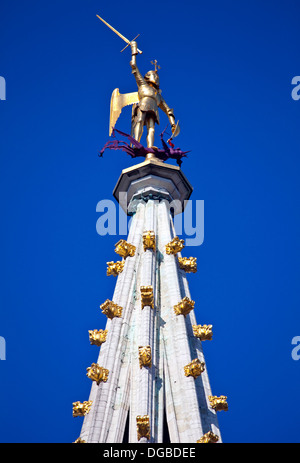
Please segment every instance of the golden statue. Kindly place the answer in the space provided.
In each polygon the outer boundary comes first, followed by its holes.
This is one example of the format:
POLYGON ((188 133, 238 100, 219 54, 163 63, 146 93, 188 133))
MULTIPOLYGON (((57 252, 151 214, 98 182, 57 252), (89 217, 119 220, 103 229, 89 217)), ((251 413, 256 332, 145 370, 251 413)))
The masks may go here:
POLYGON ((160 83, 157 71, 159 67, 156 60, 150 62, 155 65, 155 69, 148 71, 143 77, 136 64, 136 55, 143 52, 137 48, 137 44, 135 40, 139 35, 130 41, 98 15, 96 15, 99 19, 123 40, 128 43, 122 51, 130 45, 132 57, 130 63, 139 91, 126 94, 120 94, 118 88, 114 90, 111 99, 109 134, 110 136, 123 107, 128 105, 133 104, 132 117, 132 127, 131 134, 134 139, 140 142, 143 131, 143 127, 147 126, 147 148, 154 147, 154 141, 155 123, 159 124, 159 117, 158 108, 162 109, 167 115, 172 128, 172 138, 178 135, 180 131, 179 123, 175 124, 175 119, 173 111, 167 104, 161 95, 160 83))
POLYGON ((179 135, 179 126, 175 124, 175 119, 173 111, 166 103, 161 94, 159 77, 157 71, 157 63, 155 60, 155 69, 147 72, 143 77, 136 64, 136 55, 138 54, 136 41, 131 41, 131 48, 132 58, 130 62, 132 73, 135 77, 138 88, 138 100, 133 107, 132 118, 132 136, 138 141, 140 141, 143 131, 143 127, 146 126, 147 130, 147 147, 153 147, 154 143, 155 123, 159 124, 160 122, 158 108, 162 109, 168 117, 170 124, 171 124, 173 136, 179 135))
POLYGON ((157 68, 157 61, 153 62, 155 69, 148 71, 143 77, 136 64, 136 56, 138 53, 137 42, 130 42, 132 57, 130 63, 139 91, 126 94, 120 94, 118 88, 113 91, 111 100, 109 136, 111 134, 123 107, 129 105, 133 104, 132 113, 132 121, 131 136, 140 143, 144 125, 147 129, 147 148, 154 147, 154 141, 155 125, 160 123, 158 108, 162 109, 168 117, 170 123, 172 128, 172 138, 178 135, 180 131, 179 123, 175 124, 175 119, 173 111, 166 103, 161 94, 160 83, 157 68))
POLYGON ((123 150, 133 158, 141 156, 147 159, 154 158, 158 159, 163 162, 169 159, 176 159, 177 164, 181 166, 183 157, 190 151, 183 151, 171 142, 180 132, 179 122, 175 123, 175 118, 173 110, 167 104, 162 95, 158 73, 159 67, 156 60, 150 62, 155 66, 143 76, 139 70, 136 63, 136 55, 143 52, 138 49, 136 41, 140 34, 130 41, 98 15, 96 15, 102 22, 122 39, 127 43, 121 52, 130 46, 131 48, 131 58, 130 65, 138 87, 138 91, 125 94, 120 94, 118 87, 114 90, 111 97, 110 109, 109 136, 113 135, 114 139, 107 142, 98 154, 101 158, 106 149, 119 150, 123 150), (164 111, 168 118, 171 125, 172 134, 166 143, 163 139, 163 135, 167 128, 167 126, 160 135, 162 148, 158 148, 154 146, 155 124, 160 124, 159 115, 159 108, 164 111), (123 107, 132 105, 131 130, 131 135, 120 131, 115 126, 123 107), (144 126, 147 128, 147 147, 144 147, 140 142, 144 126), (126 142, 115 139, 115 131, 130 141, 130 144, 126 142))
POLYGON ((139 91, 126 94, 120 94, 118 87, 113 91, 111 99, 109 135, 111 134, 123 107, 133 104, 132 113, 132 121, 131 136, 140 143, 144 125, 147 129, 147 148, 154 147, 154 141, 155 125, 160 123, 158 108, 162 109, 167 115, 172 128, 172 138, 178 135, 180 131, 179 123, 175 124, 175 119, 173 111, 166 103, 161 94, 160 84, 157 69, 157 63, 155 60, 155 69, 148 71, 143 77, 138 68, 136 62, 136 55, 138 54, 137 43, 133 41, 131 43, 132 58, 130 63, 139 91))

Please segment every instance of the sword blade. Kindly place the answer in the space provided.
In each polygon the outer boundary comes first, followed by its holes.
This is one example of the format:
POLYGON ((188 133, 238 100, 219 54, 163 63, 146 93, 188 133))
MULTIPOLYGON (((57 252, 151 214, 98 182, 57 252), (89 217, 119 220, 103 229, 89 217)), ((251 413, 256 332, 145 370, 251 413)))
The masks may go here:
MULTIPOLYGON (((130 41, 124 36, 120 33, 113 27, 102 18, 98 15, 96 15, 102 22, 114 32, 124 41, 128 44, 126 45, 130 45, 131 41, 130 41)), ((137 49, 138 53, 140 53, 141 55, 142 51, 138 49, 137 49)))
POLYGON ((108 23, 102 18, 98 15, 96 15, 102 22, 114 32, 123 40, 128 44, 130 43, 130 41, 120 33, 108 23))

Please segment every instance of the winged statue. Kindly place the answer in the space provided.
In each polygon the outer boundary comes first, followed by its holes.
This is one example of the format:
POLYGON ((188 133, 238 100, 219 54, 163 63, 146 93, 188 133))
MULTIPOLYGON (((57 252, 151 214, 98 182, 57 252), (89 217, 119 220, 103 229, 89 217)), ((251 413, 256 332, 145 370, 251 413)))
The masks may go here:
POLYGON ((139 52, 136 41, 130 41, 132 57, 130 63, 137 85, 139 91, 125 94, 120 94, 118 87, 112 93, 110 108, 110 112, 109 135, 111 135, 123 108, 128 105, 132 105, 132 113, 131 136, 140 143, 144 126, 146 126, 147 132, 147 147, 150 148, 154 147, 154 143, 155 125, 160 123, 158 108, 164 111, 168 118, 172 128, 172 138, 178 135, 180 131, 179 123, 175 124, 175 117, 172 109, 167 104, 162 96, 160 86, 159 78, 157 70, 157 63, 155 60, 155 69, 148 71, 143 77, 136 64, 136 56, 139 52))

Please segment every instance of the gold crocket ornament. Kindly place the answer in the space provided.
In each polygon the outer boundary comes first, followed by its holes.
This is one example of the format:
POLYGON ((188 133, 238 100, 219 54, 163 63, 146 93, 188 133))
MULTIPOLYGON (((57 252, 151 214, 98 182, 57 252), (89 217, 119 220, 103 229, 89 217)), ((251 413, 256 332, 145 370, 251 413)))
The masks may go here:
POLYGON ((139 440, 144 437, 145 438, 148 440, 150 439, 150 420, 149 415, 142 415, 144 416, 139 415, 137 417, 136 415, 137 432, 137 436, 138 440, 139 440))
POLYGON ((92 363, 90 367, 87 368, 87 371, 86 376, 88 376, 91 380, 96 382, 98 386, 101 382, 105 382, 108 380, 109 370, 102 367, 98 364, 96 363, 92 363))
POLYGON ((92 401, 87 401, 81 402, 77 401, 72 404, 73 406, 73 417, 82 416, 84 416, 90 412, 91 404, 92 406, 92 401))

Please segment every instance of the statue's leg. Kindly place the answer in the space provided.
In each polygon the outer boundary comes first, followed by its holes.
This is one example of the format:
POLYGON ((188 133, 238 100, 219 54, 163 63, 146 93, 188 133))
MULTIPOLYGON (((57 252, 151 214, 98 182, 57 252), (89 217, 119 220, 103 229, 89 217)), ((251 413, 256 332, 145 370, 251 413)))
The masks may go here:
POLYGON ((134 126, 133 129, 133 137, 139 142, 140 142, 143 132, 143 127, 145 122, 146 114, 146 113, 142 111, 138 108, 134 126))
POLYGON ((143 123, 141 122, 137 122, 134 128, 134 138, 139 142, 140 142, 143 132, 143 123))
POLYGON ((153 147, 154 145, 155 124, 155 119, 151 113, 147 118, 146 120, 147 132, 147 147, 153 147))

